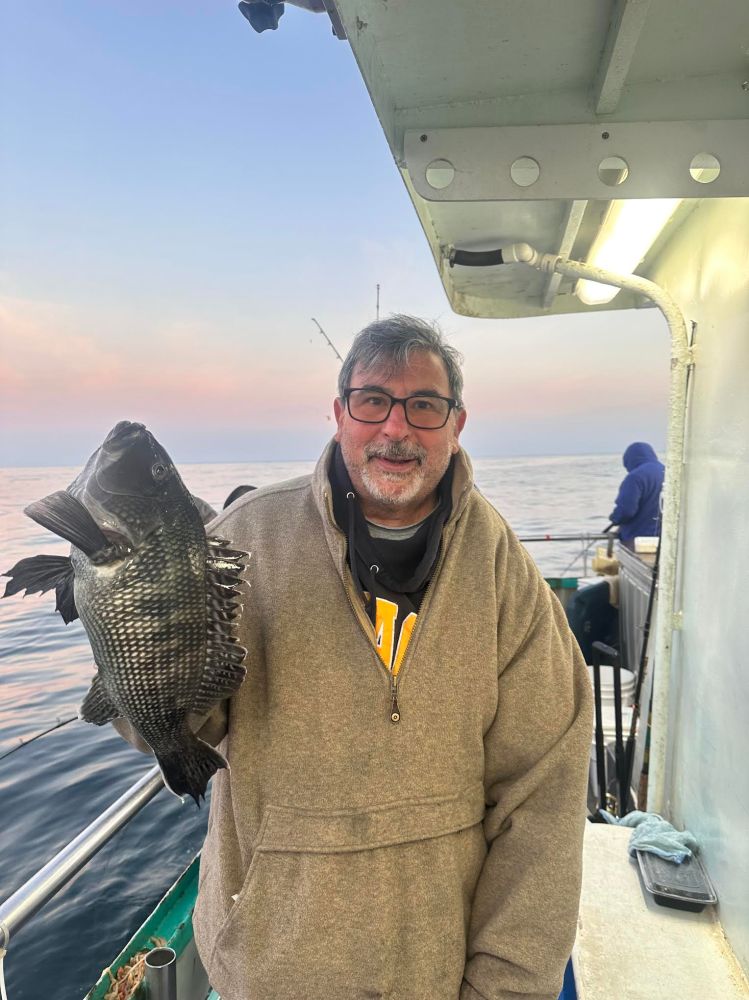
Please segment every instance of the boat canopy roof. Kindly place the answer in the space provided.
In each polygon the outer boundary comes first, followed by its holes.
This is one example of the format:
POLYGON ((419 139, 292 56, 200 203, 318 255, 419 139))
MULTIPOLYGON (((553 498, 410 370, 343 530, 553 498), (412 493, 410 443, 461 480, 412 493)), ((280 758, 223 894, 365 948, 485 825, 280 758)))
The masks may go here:
MULTIPOLYGON (((614 200, 680 199, 635 270, 643 276, 700 198, 733 197, 749 194, 749 4, 744 0, 530 0, 337 0, 337 9, 396 162, 421 221, 451 305, 460 314, 485 317, 530 316, 590 309, 575 295, 573 279, 540 273, 522 264, 474 267, 450 265, 450 249, 484 250, 526 241, 540 251, 586 261, 614 200)), ((594 308, 628 308, 642 303, 625 289, 610 304, 594 308)))

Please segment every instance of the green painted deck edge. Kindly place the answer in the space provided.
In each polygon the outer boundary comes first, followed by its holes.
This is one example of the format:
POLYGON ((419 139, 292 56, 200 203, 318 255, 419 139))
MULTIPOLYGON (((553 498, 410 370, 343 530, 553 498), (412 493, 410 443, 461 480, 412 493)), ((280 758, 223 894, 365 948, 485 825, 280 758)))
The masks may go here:
MULTIPOLYGON (((113 974, 137 952, 150 946, 150 938, 156 936, 165 938, 168 944, 179 954, 192 937, 192 913, 197 893, 199 866, 199 854, 162 899, 110 966, 113 974)), ((93 988, 85 995, 84 1000, 102 1000, 112 983, 106 969, 93 988)))
POLYGON ((577 577, 545 577, 546 581, 552 589, 577 589, 578 581, 577 577))

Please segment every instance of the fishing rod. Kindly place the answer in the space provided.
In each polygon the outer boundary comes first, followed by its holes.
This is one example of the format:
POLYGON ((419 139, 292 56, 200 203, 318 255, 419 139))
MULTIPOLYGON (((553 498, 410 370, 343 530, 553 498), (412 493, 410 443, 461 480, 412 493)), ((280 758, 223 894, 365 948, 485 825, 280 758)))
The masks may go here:
POLYGON ((321 334, 327 342, 333 351, 340 362, 343 363, 343 359, 344 360, 322 327, 316 319, 312 316, 312 321, 316 324, 321 334))
POLYGON ((50 733, 65 726, 74 721, 78 721, 79 717, 77 714, 62 721, 58 716, 56 724, 32 736, 27 739, 19 738, 19 743, 15 746, 0 755, 0 760, 4 759, 21 748, 50 733))

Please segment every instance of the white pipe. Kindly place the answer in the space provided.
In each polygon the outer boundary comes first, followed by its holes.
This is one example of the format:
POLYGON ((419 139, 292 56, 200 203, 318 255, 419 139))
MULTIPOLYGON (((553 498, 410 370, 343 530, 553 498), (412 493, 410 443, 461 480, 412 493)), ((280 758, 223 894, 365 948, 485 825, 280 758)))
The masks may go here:
POLYGON ((545 273, 586 279, 631 290, 647 297, 660 309, 668 325, 671 339, 671 365, 666 470, 663 492, 663 519, 658 587, 658 605, 655 635, 655 665, 647 809, 664 814, 668 805, 666 784, 668 767, 669 703, 673 632, 678 626, 675 615, 676 595, 676 568, 679 537, 683 477, 687 373, 694 356, 688 341, 686 322, 677 303, 664 289, 649 280, 633 275, 623 275, 549 254, 542 254, 527 244, 515 244, 501 249, 504 262, 524 262, 545 273))

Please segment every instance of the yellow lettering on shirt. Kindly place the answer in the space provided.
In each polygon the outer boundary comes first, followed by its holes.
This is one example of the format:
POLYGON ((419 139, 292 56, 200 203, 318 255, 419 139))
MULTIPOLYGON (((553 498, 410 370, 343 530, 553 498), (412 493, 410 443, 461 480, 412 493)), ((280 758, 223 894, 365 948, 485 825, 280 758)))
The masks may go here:
POLYGON ((417 616, 413 611, 408 614, 401 625, 397 646, 395 646, 395 628, 399 609, 396 603, 377 596, 376 602, 375 641, 378 653, 387 669, 397 675, 406 652, 417 616))
POLYGON ((376 602, 375 631, 375 640, 378 653, 388 670, 392 669, 394 646, 395 623, 398 615, 398 604, 383 598, 377 597, 376 602))

